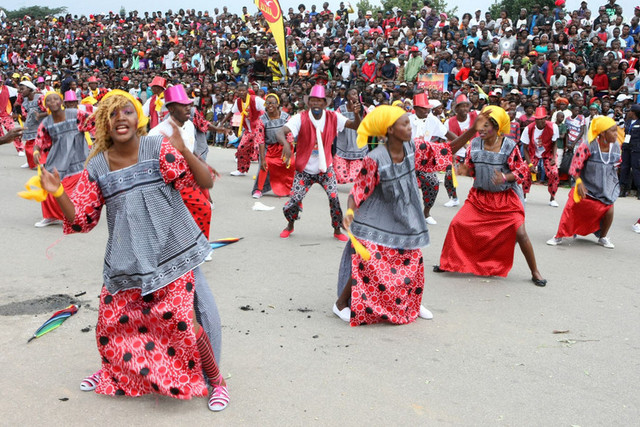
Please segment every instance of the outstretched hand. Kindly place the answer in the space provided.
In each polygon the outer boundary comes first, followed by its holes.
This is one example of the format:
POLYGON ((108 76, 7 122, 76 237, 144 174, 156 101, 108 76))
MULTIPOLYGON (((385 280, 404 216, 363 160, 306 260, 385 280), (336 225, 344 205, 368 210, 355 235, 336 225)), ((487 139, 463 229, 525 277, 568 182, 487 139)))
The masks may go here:
POLYGON ((58 189, 61 183, 60 177, 58 171, 54 168, 53 174, 49 172, 44 168, 41 168, 41 185, 43 189, 49 193, 55 193, 58 189))
POLYGON ((474 129, 477 131, 481 130, 482 128, 488 120, 490 116, 489 115, 489 111, 484 111, 479 114, 478 115, 474 123, 474 129))

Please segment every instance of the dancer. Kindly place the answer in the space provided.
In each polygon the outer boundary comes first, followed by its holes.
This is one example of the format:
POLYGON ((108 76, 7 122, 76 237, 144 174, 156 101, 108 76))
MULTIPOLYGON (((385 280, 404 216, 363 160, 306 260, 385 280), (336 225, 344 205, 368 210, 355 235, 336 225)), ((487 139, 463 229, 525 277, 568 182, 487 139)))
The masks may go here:
POLYGON ((622 145, 622 160, 619 177, 621 186, 620 197, 626 197, 633 183, 638 191, 637 198, 640 199, 640 104, 635 104, 631 106, 630 110, 627 114, 627 119, 625 123, 625 132, 626 136, 622 145))
MULTIPOLYGON (((278 143, 276 136, 277 131, 281 129, 286 123, 290 117, 288 113, 280 111, 280 102, 279 97, 275 94, 268 94, 265 98, 265 105, 266 113, 259 117, 263 123, 263 134, 259 136, 260 169, 252 191, 252 197, 257 199, 270 190, 277 196, 288 196, 291 191, 295 170, 290 164, 296 161, 292 158, 286 165, 283 160, 283 146, 278 143)), ((293 143, 293 138, 291 132, 287 135, 289 144, 293 143)))
POLYGON ((571 190, 560 220, 559 226, 555 236, 547 241, 548 245, 555 246, 561 244, 564 237, 571 237, 577 235, 585 236, 594 233, 598 239, 598 244, 612 250, 615 246, 607 236, 614 217, 614 203, 619 195, 619 184, 616 168, 619 164, 621 159, 621 150, 617 141, 617 126, 614 120, 606 116, 598 116, 592 120, 587 134, 588 142, 583 142, 576 148, 569 173, 576 180, 576 184, 571 190))
POLYGON ((150 85, 151 90, 153 95, 143 104, 143 111, 145 116, 149 117, 149 128, 152 129, 160 123, 167 113, 167 109, 164 102, 164 92, 167 87, 167 80, 159 76, 155 76, 150 85))
POLYGON ((439 190, 439 179, 437 173, 446 169, 451 164, 451 160, 444 160, 444 158, 436 162, 432 154, 439 139, 455 139, 456 135, 447 130, 446 126, 438 119, 434 115, 430 114, 430 110, 434 104, 428 98, 426 92, 414 95, 413 102, 415 114, 409 115, 412 129, 412 140, 420 139, 423 143, 417 144, 415 156, 415 166, 418 183, 423 196, 424 210, 423 212, 427 223, 434 226, 438 222, 431 216, 430 211, 434 204, 439 190))
POLYGON ((548 182, 548 191, 550 195, 549 206, 554 207, 559 206, 555 198, 559 183, 559 176, 557 164, 557 141, 559 134, 557 125, 547 120, 548 114, 544 107, 536 108, 534 116, 535 122, 530 124, 522 131, 521 138, 521 143, 526 146, 524 150, 524 157, 529 167, 530 173, 526 174, 524 182, 522 184, 525 200, 532 183, 531 174, 536 174, 539 160, 542 159, 544 169, 548 182))
POLYGON ((64 93, 63 105, 64 103, 64 108, 69 109, 78 109, 78 101, 76 93, 72 90, 69 90, 64 93))
MULTIPOLYGON (((64 109, 62 105, 63 99, 61 94, 51 91, 44 94, 44 105, 51 113, 40 123, 35 141, 34 160, 36 164, 42 164, 50 172, 57 170, 65 191, 69 194, 73 193, 84 167, 89 151, 88 139, 85 132, 93 132, 95 128, 95 121, 85 112, 74 109, 64 109)), ((64 216, 53 196, 49 195, 41 204, 43 219, 35 224, 35 227, 40 228, 62 223, 64 216)))
POLYGON ((232 109, 223 119, 219 125, 222 126, 236 113, 241 113, 241 120, 238 135, 241 139, 236 152, 237 169, 229 174, 233 176, 245 176, 249 170, 252 157, 254 157, 257 143, 263 130, 263 124, 260 117, 265 110, 265 100, 261 98, 249 93, 246 84, 241 83, 237 87, 236 93, 237 97, 234 101, 232 109))
POLYGON ((96 140, 75 192, 70 196, 64 191, 57 172, 43 171, 42 187, 55 196, 65 216, 64 233, 88 232, 97 225, 103 205, 107 205, 109 237, 105 254, 103 280, 96 330, 98 349, 102 358, 102 369, 81 382, 81 390, 94 390, 100 394, 137 396, 149 393, 156 393, 180 399, 207 395, 202 369, 213 389, 209 399, 209 408, 217 412, 227 406, 230 397, 215 360, 219 358, 219 340, 206 325, 219 325, 215 303, 202 274, 197 267, 210 250, 209 243, 192 219, 179 194, 180 188, 198 185, 211 188, 213 180, 207 168, 185 145, 176 127, 170 139, 144 136, 147 120, 138 101, 125 91, 114 90, 104 97, 96 116, 96 140))
MULTIPOLYGON (((410 323, 419 316, 428 319, 433 317, 430 311, 421 305, 424 286, 424 268, 421 248, 429 244, 428 228, 421 211, 420 195, 415 174, 415 146, 412 140, 410 116, 404 109, 392 106, 379 106, 367 115, 358 129, 358 146, 365 146, 369 137, 386 137, 386 142, 370 152, 363 161, 363 166, 349 196, 348 209, 343 221, 344 228, 352 231, 372 257, 368 260, 354 250, 351 243, 347 243, 341 259, 338 284, 338 298, 332 310, 338 317, 354 326, 386 321, 398 324, 410 323)), ((475 131, 472 127, 451 144, 454 149, 461 147, 471 138, 475 131)), ((447 145, 449 159, 452 148, 447 145)))
POLYGON ((35 85, 28 80, 22 80, 19 89, 23 98, 22 103, 22 110, 21 115, 24 120, 23 143, 27 162, 20 167, 33 169, 37 166, 33 157, 35 140, 39 126, 42 121, 48 114, 44 105, 44 97, 37 89, 35 85))
MULTIPOLYGON (((361 148, 356 145, 357 133, 354 129, 345 128, 338 133, 335 145, 335 154, 333 158, 334 170, 336 174, 336 179, 338 184, 352 183, 358 175, 362 166, 362 160, 366 155, 368 151, 368 145, 361 148)), ((346 96, 347 102, 339 107, 337 111, 352 121, 355 117, 353 110, 353 102, 358 100, 358 91, 354 88, 350 88, 346 96)), ((364 110, 361 105, 361 109, 358 113, 362 118, 364 110)))
POLYGON ((348 241, 348 237, 341 233, 342 213, 337 192, 337 184, 335 174, 332 165, 331 146, 337 134, 345 128, 357 129, 361 119, 359 113, 361 107, 358 101, 352 101, 352 105, 355 116, 354 120, 350 120, 339 113, 325 110, 329 103, 325 95, 324 86, 314 85, 306 102, 310 108, 290 118, 286 125, 276 133, 277 140, 284 147, 283 151, 284 163, 291 163, 291 148, 286 138, 289 133, 297 139, 295 165, 296 171, 290 200, 286 203, 283 209, 284 215, 288 222, 287 226, 280 234, 280 238, 288 238, 294 229, 294 222, 298 219, 302 201, 312 185, 317 182, 323 187, 329 199, 331 220, 335 238, 342 241, 348 241))
POLYGON ((99 81, 96 76, 91 76, 87 81, 89 87, 86 92, 83 98, 89 97, 93 97, 96 101, 96 102, 100 102, 104 96, 108 93, 108 89, 103 87, 98 87, 99 81))
POLYGON ((474 177, 474 182, 466 201, 451 223, 443 247, 439 265, 433 269, 437 272, 447 271, 472 274, 482 276, 499 276, 506 277, 512 267, 515 243, 518 243, 526 259, 532 275, 532 280, 536 286, 546 286, 546 281, 538 271, 533 249, 524 225, 524 204, 522 191, 519 185, 524 179, 527 172, 527 164, 523 161, 515 141, 502 136, 510 131, 510 117, 501 107, 489 106, 483 110, 489 112, 489 118, 481 126, 477 126, 479 137, 473 139, 467 153, 464 164, 459 165, 459 173, 474 177))
MULTIPOLYGON (((15 88, 11 88, 4 84, 4 77, 3 73, 0 73, 0 138, 7 132, 9 132, 15 127, 14 120, 12 116, 12 107, 10 99, 14 95, 9 92, 12 91, 16 92, 15 88)), ((24 147, 20 138, 14 138, 14 146, 19 156, 24 156, 24 147)))

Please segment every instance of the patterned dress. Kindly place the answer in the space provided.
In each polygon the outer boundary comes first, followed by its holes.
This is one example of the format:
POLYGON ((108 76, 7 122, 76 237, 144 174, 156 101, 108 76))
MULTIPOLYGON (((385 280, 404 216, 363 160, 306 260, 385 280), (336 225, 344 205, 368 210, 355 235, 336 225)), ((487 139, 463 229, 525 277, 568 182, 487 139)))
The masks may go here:
POLYGON ((587 195, 579 203, 575 203, 573 196, 576 190, 574 186, 569 193, 569 197, 562 214, 556 237, 570 237, 577 234, 585 236, 600 230, 600 223, 603 217, 613 205, 619 195, 619 183, 616 168, 621 163, 621 150, 619 144, 611 144, 609 153, 603 153, 600 149, 599 143, 595 140, 588 144, 583 142, 576 149, 569 172, 572 176, 581 178, 584 184, 587 195))
POLYGON ((450 143, 442 143, 426 141, 417 137, 415 140, 416 147, 415 162, 415 166, 418 184, 422 193, 424 206, 430 208, 434 205, 439 189, 439 180, 436 172, 445 170, 453 163, 453 158, 450 143))
POLYGON ((463 206, 453 219, 447 232, 440 259, 441 270, 485 276, 499 276, 506 277, 513 263, 517 229, 524 223, 525 216, 522 190, 520 186, 528 172, 528 168, 521 156, 516 144, 512 139, 504 138, 499 152, 484 151, 484 141, 480 138, 475 138, 468 149, 465 162, 474 181, 473 186, 463 206), (503 173, 513 172, 517 180, 496 185, 491 181, 496 170, 503 173))
MULTIPOLYGON (((358 147, 356 142, 357 136, 357 131, 349 128, 346 128, 337 135, 335 143, 335 154, 333 160, 333 164, 336 175, 337 184, 344 184, 354 182, 362 166, 362 160, 368 152, 368 146, 361 148, 358 147)), ((337 110, 350 120, 355 120, 355 114, 347 109, 347 106, 343 104, 337 110)))
POLYGON ((102 359, 101 377, 96 392, 101 394, 137 396, 149 393, 157 393, 181 399, 207 395, 193 324, 194 296, 197 285, 197 266, 202 263, 210 247, 182 202, 179 189, 194 185, 194 178, 183 156, 161 137, 141 137, 138 164, 111 172, 103 152, 92 158, 84 171, 71 197, 76 213, 74 223, 65 220, 64 233, 88 232, 98 223, 102 207, 106 204, 109 237, 105 253, 103 281, 96 331, 97 346, 102 359))
MULTIPOLYGON (((276 138, 276 133, 285 125, 289 118, 289 114, 285 112, 281 112, 280 117, 276 119, 270 119, 268 113, 263 114, 260 118, 263 124, 263 132, 256 137, 259 145, 266 144, 265 158, 267 165, 267 170, 265 173, 260 167, 252 192, 258 190, 265 193, 271 189, 276 196, 286 196, 290 195, 291 190, 295 173, 295 158, 293 154, 288 167, 282 160, 283 154, 283 148, 278 142, 276 138)), ((293 149, 293 136, 288 132, 287 139, 293 149)))
POLYGON ((351 326, 385 322, 404 324, 414 321, 418 316, 424 288, 424 269, 422 252, 420 248, 429 244, 429 235, 421 207, 414 167, 414 143, 405 143, 405 159, 400 163, 393 163, 386 146, 379 146, 363 159, 363 166, 351 192, 357 207, 350 230, 371 253, 371 259, 366 261, 358 255, 348 243, 343 253, 338 284, 338 295, 342 292, 349 277, 353 278, 351 294, 351 326))

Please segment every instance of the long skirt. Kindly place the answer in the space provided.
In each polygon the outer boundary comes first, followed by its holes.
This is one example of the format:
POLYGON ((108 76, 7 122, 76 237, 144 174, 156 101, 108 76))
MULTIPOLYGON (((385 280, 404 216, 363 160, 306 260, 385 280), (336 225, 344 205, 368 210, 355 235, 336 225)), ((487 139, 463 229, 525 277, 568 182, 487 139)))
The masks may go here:
POLYGON ((575 186, 569 191, 569 196, 561 217, 556 237, 571 237, 575 235, 580 235, 585 236, 600 230, 600 223, 605 214, 609 211, 613 205, 607 205, 598 200, 588 197, 583 198, 579 203, 575 203, 573 197, 575 186))
POLYGON ((334 154, 333 163, 334 168, 336 175, 336 179, 338 184, 342 184, 353 183, 356 178, 360 172, 363 163, 362 159, 356 159, 348 160, 334 154))
POLYGON ((447 271, 465 273, 469 273, 480 276, 497 276, 506 277, 512 268, 516 241, 516 234, 519 227, 524 223, 525 215, 523 205, 516 193, 512 190, 494 193, 472 188, 464 204, 452 221, 448 230, 443 247, 440 260, 440 269, 447 271))
POLYGON ((104 286, 100 296, 100 303, 96 328, 96 338, 99 352, 102 358, 101 378, 95 392, 107 395, 139 396, 150 393, 156 393, 180 399, 189 399, 195 396, 206 396, 207 389, 203 375, 193 324, 194 294, 194 274, 192 270, 158 291, 142 296, 139 289, 124 290, 111 295, 104 286))
MULTIPOLYGON (((47 197, 41 204, 43 218, 47 218, 54 219, 63 220, 64 218, 62 211, 54 197, 50 194, 48 194, 47 197)), ((82 174, 78 173, 73 175, 64 177, 61 182, 65 191, 69 197, 73 193, 81 175, 82 174)))
POLYGON ((211 205, 206 194, 205 194, 204 190, 198 187, 190 187, 188 188, 183 188, 180 192, 183 200, 186 206, 193 217, 196 223, 208 240, 209 238, 212 214, 211 205))
POLYGON ((283 152, 283 147, 279 144, 271 144, 267 146, 265 158, 267 165, 267 172, 260 169, 254 187, 254 191, 259 190, 266 193, 270 188, 276 196, 289 196, 292 188, 295 171, 295 158, 293 154, 288 168, 282 160, 283 152))
POLYGON ((365 261, 354 251, 349 241, 343 253, 340 270, 338 286, 338 295, 342 292, 349 277, 353 278, 351 293, 351 320, 350 325, 354 326, 386 322, 397 324, 405 324, 413 322, 418 316, 424 288, 424 269, 422 251, 418 249, 407 250, 390 248, 364 240, 360 242, 371 252, 371 260, 365 261))

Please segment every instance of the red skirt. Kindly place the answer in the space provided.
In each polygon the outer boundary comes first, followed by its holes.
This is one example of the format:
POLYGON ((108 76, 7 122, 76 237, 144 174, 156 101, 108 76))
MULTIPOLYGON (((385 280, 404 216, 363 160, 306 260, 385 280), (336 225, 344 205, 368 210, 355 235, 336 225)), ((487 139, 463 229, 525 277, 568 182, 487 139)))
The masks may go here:
POLYGON ((101 293, 96 335, 99 352, 102 358, 102 372, 96 392, 102 394, 136 396, 152 393, 156 393, 180 399, 189 399, 195 396, 206 396, 207 392, 193 326, 194 276, 192 270, 158 291, 142 297, 139 289, 120 291, 112 296, 104 286, 101 293))
POLYGON ((209 239, 212 213, 211 205, 204 190, 198 187, 191 187, 189 188, 183 188, 180 192, 183 200, 186 206, 193 217, 196 223, 207 239, 209 239))
POLYGON ((603 217, 613 205, 607 205, 598 200, 588 197, 583 198, 579 203, 575 203, 573 197, 575 186, 569 191, 569 196, 561 217, 556 237, 571 237, 575 235, 580 235, 585 236, 600 230, 600 223, 603 217))
POLYGON ((333 164, 336 175, 336 179, 338 184, 342 184, 353 183, 362 169, 363 162, 362 159, 358 159, 350 160, 334 155, 333 160, 333 164))
MULTIPOLYGON (((289 196, 292 188, 294 175, 295 175, 295 156, 292 154, 289 167, 286 166, 282 159, 283 153, 283 147, 279 144, 272 144, 267 146, 265 158, 269 175, 269 180, 273 193, 278 196, 289 196)), ((261 175, 267 173, 260 168, 259 173, 261 175)))
POLYGON ((424 287, 424 269, 422 253, 420 249, 407 250, 390 248, 367 241, 362 239, 362 244, 370 251, 371 257, 370 261, 365 261, 356 253, 351 256, 351 276, 354 281, 351 292, 351 310, 352 314, 350 325, 354 326, 384 322, 388 322, 396 324, 405 324, 413 322, 418 316, 424 287))
POLYGON ((35 147, 35 140, 36 139, 32 140, 25 141, 24 145, 24 149, 28 165, 30 169, 34 169, 37 166, 34 159, 33 155, 35 147))
POLYGON ((513 262, 517 230, 524 222, 524 208, 516 193, 512 190, 494 193, 472 188, 464 204, 452 221, 448 230, 443 247, 440 260, 440 269, 447 271, 465 273, 469 273, 480 276, 497 276, 506 277, 511 269, 513 262))
MULTIPOLYGON (((46 199, 41 204, 43 218, 48 218, 53 219, 64 220, 64 216, 60 207, 54 197, 50 194, 48 194, 46 199)), ((70 198, 80 178, 81 172, 73 175, 63 178, 61 182, 65 191, 70 198)))

